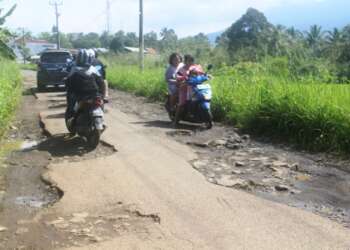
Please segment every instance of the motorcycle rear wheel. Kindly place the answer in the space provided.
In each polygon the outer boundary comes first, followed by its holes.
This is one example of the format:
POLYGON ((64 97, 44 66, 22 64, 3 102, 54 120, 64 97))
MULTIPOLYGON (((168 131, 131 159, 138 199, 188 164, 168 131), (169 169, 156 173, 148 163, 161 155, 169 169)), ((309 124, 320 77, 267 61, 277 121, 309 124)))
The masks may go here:
POLYGON ((91 135, 87 136, 87 141, 90 148, 95 149, 98 145, 100 141, 101 133, 102 132, 96 129, 95 129, 89 134, 91 135))
POLYGON ((73 119, 75 119, 71 117, 70 119, 68 116, 66 111, 65 117, 65 121, 66 127, 70 134, 72 136, 76 135, 77 132, 72 123, 73 123, 73 119))

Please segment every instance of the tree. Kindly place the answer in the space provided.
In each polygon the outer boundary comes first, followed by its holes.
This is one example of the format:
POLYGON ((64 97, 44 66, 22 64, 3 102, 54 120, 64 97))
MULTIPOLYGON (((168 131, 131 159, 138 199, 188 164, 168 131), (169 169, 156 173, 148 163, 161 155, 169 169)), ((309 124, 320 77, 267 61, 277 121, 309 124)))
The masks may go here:
MULTIPOLYGON (((64 48, 68 49, 73 48, 73 46, 70 40, 70 36, 69 35, 64 33, 60 33, 60 43, 62 48, 64 48)), ((51 43, 56 43, 56 34, 55 34, 48 32, 41 32, 43 33, 38 33, 40 34, 36 37, 39 39, 47 41, 51 43)))
MULTIPOLYGON (((12 6, 4 15, 0 16, 0 22, 0 26, 4 25, 5 22, 7 17, 9 17, 15 10, 17 6, 17 4, 16 4, 12 6)), ((1 15, 4 10, 3 8, 0 8, 0 15, 1 15)), ((1 3, 2 0, 0 0, 1 3)))
POLYGON ((152 31, 148 33, 147 33, 144 35, 145 47, 157 49, 159 48, 159 44, 158 37, 157 33, 153 31, 152 31))
POLYGON ((306 36, 306 39, 305 37, 308 46, 312 49, 314 56, 320 56, 321 52, 321 48, 323 40, 324 34, 323 30, 322 32, 322 27, 317 25, 312 25, 314 26, 311 26, 309 31, 305 32, 306 36))
POLYGON ((173 29, 163 28, 160 33, 161 39, 160 44, 160 48, 162 52, 175 51, 176 51, 177 47, 178 37, 173 29))
MULTIPOLYGON (((7 17, 9 17, 15 10, 17 6, 15 3, 6 13, 2 15, 2 14, 4 10, 3 8, 0 8, 0 18, 0 56, 5 57, 10 59, 14 59, 15 57, 15 55, 12 49, 8 47, 6 43, 12 35, 10 31, 2 26, 5 24, 7 17)), ((0 0, 1 3, 2 0, 0 0)))
POLYGON ((123 31, 118 31, 114 36, 112 40, 110 45, 110 49, 116 53, 119 53, 124 51, 124 47, 125 45, 124 43, 125 35, 123 31))
POLYGON ((264 14, 253 8, 249 8, 247 12, 224 33, 220 39, 221 43, 224 41, 227 43, 226 45, 231 56, 234 60, 243 59, 241 60, 255 61, 259 60, 265 57, 268 53, 268 45, 274 31, 274 26, 270 24, 264 14))
POLYGON ((132 32, 128 32, 128 34, 127 32, 124 38, 124 45, 128 47, 138 47, 139 41, 138 37, 137 37, 136 33, 132 32))
POLYGON ((342 52, 344 43, 344 37, 342 31, 336 28, 335 28, 331 31, 327 31, 327 34, 325 38, 325 50, 324 50, 327 56, 334 62, 339 58, 342 52))
POLYGON ((209 55, 211 51, 210 43, 208 38, 205 34, 201 33, 200 33, 196 35, 196 36, 184 38, 179 40, 178 43, 178 49, 181 53, 186 54, 190 54, 192 55, 199 60, 206 60, 206 62, 209 58, 209 55))
POLYGON ((291 28, 287 28, 286 31, 287 35, 292 39, 296 39, 297 40, 305 38, 303 37, 303 33, 296 29, 294 28, 296 27, 289 27, 291 28))
POLYGON ((112 40, 113 39, 113 35, 112 37, 108 32, 105 31, 105 33, 104 31, 100 37, 100 41, 101 47, 105 48, 109 48, 112 40))
POLYGON ((86 34, 82 33, 72 33, 68 35, 68 40, 70 41, 74 48, 85 48, 87 49, 92 48, 96 48, 101 47, 100 38, 99 34, 91 32, 91 33, 86 34))

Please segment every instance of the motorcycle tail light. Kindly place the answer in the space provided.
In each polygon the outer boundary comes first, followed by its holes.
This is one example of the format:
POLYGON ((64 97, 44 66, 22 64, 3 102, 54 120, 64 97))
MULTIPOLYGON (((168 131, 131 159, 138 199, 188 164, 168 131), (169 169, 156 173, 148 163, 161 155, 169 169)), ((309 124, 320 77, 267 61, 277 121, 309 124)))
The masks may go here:
POLYGON ((103 99, 99 97, 98 96, 95 100, 95 106, 97 107, 101 107, 103 104, 103 99))

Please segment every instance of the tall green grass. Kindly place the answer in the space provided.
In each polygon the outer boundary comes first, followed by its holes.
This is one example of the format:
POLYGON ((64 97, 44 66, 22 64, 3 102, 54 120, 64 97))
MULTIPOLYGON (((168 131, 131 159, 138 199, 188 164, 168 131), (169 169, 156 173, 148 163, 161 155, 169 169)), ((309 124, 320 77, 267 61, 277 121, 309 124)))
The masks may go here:
POLYGON ((21 83, 21 78, 19 70, 18 65, 14 62, 0 58, 0 139, 2 135, 3 135, 7 128, 8 124, 13 116, 20 99, 21 91, 22 88, 21 83))
MULTIPOLYGON (((215 118, 238 126, 249 131, 286 140, 309 150, 318 151, 350 152, 350 85, 316 83, 309 78, 294 80, 290 77, 273 74, 266 69, 249 65, 238 65, 234 67, 220 69, 213 73, 214 77, 212 84, 214 95, 212 102, 213 113, 215 118)), ((108 78, 111 86, 156 100, 164 100, 167 88, 164 78, 164 68, 148 68, 142 74, 136 66, 127 66, 112 64, 109 69, 108 78)))

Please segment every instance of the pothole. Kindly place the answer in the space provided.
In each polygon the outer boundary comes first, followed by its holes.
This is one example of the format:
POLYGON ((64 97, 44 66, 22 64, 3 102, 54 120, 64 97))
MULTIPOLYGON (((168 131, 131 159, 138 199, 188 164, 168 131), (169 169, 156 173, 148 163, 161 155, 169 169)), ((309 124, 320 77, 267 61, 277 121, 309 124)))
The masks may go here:
POLYGON ((113 146, 101 141, 97 148, 93 150, 90 149, 84 139, 80 137, 72 137, 68 134, 64 134, 50 137, 46 140, 41 143, 37 145, 37 150, 50 153, 50 159, 54 163, 65 161, 72 162, 80 162, 80 161, 106 157, 110 156, 117 152, 117 151, 113 146))
MULTIPOLYGON (((209 183, 229 188, 238 189, 264 198, 270 200, 307 210, 336 221, 347 227, 350 227, 350 198, 349 194, 350 186, 350 174, 335 168, 324 167, 320 162, 316 162, 305 156, 302 153, 290 152, 286 150, 278 149, 270 145, 261 145, 257 143, 247 143, 247 139, 236 136, 222 136, 218 139, 202 142, 203 135, 195 135, 191 137, 187 137, 187 143, 195 148, 199 159, 192 162, 193 168, 203 174, 209 183)), ((186 141, 182 136, 182 142, 186 141)))
POLYGON ((49 213, 35 220, 18 220, 14 222, 19 226, 13 234, 10 227, 2 235, 2 240, 0 240, 0 244, 6 245, 7 249, 16 249, 21 246, 25 249, 49 249, 70 247, 75 246, 79 247, 106 241, 129 234, 137 235, 137 237, 147 239, 149 235, 149 226, 158 222, 154 219, 159 217, 155 215, 143 215, 139 212, 131 205, 126 205, 120 202, 119 203, 110 205, 110 208, 98 214, 90 213, 83 210, 79 212, 66 215, 53 214, 49 213), (39 232, 45 232, 45 237, 38 233, 39 232), (21 241, 17 241, 20 236, 21 241))

